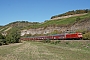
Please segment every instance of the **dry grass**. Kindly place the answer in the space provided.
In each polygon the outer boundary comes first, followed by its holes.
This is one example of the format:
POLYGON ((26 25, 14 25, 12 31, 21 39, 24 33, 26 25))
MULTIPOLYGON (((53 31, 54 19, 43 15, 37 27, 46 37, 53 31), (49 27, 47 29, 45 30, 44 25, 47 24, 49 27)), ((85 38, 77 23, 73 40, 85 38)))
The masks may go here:
POLYGON ((62 44, 63 43, 65 42, 62 42, 61 44, 56 45, 47 43, 37 42, 24 42, 22 43, 12 44, 5 46, 0 46, 0 60, 89 60, 90 59, 89 55, 90 57, 90 50, 86 50, 74 47, 68 46, 70 45, 66 46, 62 44))

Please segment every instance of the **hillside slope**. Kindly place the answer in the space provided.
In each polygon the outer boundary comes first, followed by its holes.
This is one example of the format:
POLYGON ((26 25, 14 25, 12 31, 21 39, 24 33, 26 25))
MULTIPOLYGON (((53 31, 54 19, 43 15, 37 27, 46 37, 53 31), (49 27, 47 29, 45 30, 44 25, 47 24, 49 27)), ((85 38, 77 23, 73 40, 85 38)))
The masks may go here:
POLYGON ((36 22, 21 21, 18 21, 10 23, 2 27, 0 27, 0 32, 4 32, 5 33, 9 31, 11 29, 13 28, 11 27, 19 28, 17 29, 21 30, 21 36, 26 35, 24 34, 37 35, 52 34, 62 33, 63 32, 67 30, 71 30, 78 31, 82 32, 80 30, 85 29, 85 31, 89 30, 90 32, 90 13, 88 13, 84 15, 71 17, 62 19, 52 20, 48 20, 42 23, 36 22))
POLYGON ((89 28, 90 30, 90 13, 87 14, 82 16, 77 16, 64 19, 56 20, 50 20, 36 26, 33 26, 37 28, 30 29, 32 28, 28 29, 27 29, 20 31, 22 32, 21 35, 28 34, 33 34, 31 35, 38 34, 36 35, 43 34, 50 34, 48 33, 53 34, 55 34, 65 32, 67 30, 79 31, 80 32, 89 30, 90 32, 89 28), (83 31, 80 31, 81 30, 83 31))

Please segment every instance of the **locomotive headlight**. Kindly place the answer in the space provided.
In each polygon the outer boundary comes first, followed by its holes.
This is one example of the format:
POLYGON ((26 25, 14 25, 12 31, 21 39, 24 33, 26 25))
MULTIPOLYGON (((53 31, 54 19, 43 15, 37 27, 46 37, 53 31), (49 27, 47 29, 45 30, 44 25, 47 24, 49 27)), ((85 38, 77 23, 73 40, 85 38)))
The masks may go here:
POLYGON ((78 37, 82 37, 82 34, 78 34, 78 37))

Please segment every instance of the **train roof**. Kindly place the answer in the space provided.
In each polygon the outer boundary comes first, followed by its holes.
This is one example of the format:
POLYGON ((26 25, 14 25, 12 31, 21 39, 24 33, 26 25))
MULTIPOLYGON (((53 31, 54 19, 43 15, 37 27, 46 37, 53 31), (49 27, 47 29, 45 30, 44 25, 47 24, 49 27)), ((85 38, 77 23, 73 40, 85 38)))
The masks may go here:
POLYGON ((53 35, 50 36, 55 36, 64 35, 66 34, 55 34, 53 35))

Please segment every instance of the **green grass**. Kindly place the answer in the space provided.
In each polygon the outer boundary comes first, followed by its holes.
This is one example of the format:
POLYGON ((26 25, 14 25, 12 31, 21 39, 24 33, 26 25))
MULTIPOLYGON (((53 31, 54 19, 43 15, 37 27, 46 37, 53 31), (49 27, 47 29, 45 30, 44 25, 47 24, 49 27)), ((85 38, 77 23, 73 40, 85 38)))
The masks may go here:
POLYGON ((0 60, 89 60, 90 58, 90 41, 83 41, 85 42, 79 41, 80 42, 74 41, 73 42, 67 41, 63 42, 65 41, 61 41, 60 44, 55 44, 57 45, 48 43, 36 42, 25 42, 16 44, 12 44, 5 46, 0 46, 0 60), (84 47, 84 45, 82 48, 82 44, 85 45, 87 45, 88 43, 89 48, 84 47), (69 42, 67 45, 66 42, 69 42))
POLYGON ((81 19, 77 21, 81 21, 85 19, 86 18, 90 17, 90 13, 87 14, 82 16, 77 16, 68 18, 55 20, 49 20, 41 24, 37 25, 34 25, 30 27, 35 28, 45 27, 52 26, 65 26, 74 24, 76 22, 76 18, 80 17, 79 18, 81 19))

